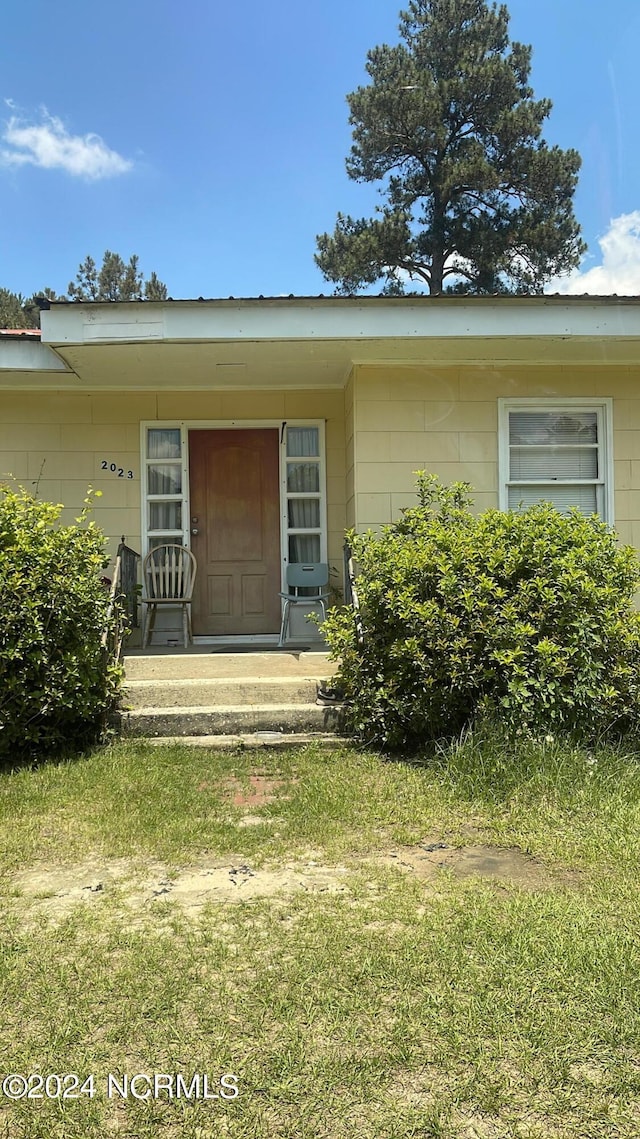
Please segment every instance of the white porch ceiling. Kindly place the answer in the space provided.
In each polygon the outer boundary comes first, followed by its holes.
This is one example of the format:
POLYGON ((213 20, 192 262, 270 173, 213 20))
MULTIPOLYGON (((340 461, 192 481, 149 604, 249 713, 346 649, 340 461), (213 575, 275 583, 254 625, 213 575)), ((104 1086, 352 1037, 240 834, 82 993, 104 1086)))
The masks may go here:
MULTIPOLYGON (((446 367, 476 364, 485 368, 511 365, 564 366, 572 364, 622 366, 640 363, 640 340, 544 339, 533 338, 465 339, 412 339, 351 341, 329 340, 191 343, 155 342, 140 344, 59 345, 57 352, 72 373, 58 373, 54 380, 57 387, 139 390, 339 389, 343 387, 354 363, 386 367, 446 367)), ((42 376, 23 377, 22 386, 41 384, 42 376)))

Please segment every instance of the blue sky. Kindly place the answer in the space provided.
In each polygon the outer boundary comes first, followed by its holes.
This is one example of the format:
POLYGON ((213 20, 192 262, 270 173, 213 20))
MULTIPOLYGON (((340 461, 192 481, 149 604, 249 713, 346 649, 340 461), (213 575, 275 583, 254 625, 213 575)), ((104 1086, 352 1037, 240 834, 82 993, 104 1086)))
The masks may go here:
MULTIPOLYGON (((99 261, 105 249, 138 254, 143 272, 157 271, 174 297, 331 293, 313 260, 316 233, 333 229, 337 211, 369 216, 377 199, 374 188, 348 181, 343 163, 351 142, 345 96, 363 81, 366 50, 382 42, 396 42, 400 3, 395 0, 248 1, 234 5, 218 0, 111 0, 107 7, 78 0, 30 0, 27 22, 20 5, 10 5, 3 15, 0 123, 1 285, 27 294, 47 285, 63 292, 87 252, 99 261)), ((580 272, 562 291, 640 293, 640 87, 637 74, 640 4, 633 0, 509 0, 511 37, 534 45, 532 80, 537 97, 551 97, 554 107, 544 133, 549 142, 578 148, 584 161, 574 207, 590 250, 580 272)))

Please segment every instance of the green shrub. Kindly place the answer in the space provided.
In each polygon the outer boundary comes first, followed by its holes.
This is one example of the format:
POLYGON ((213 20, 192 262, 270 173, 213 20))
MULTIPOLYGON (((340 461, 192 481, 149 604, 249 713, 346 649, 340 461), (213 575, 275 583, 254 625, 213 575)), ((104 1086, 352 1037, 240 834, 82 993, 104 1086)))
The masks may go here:
POLYGON ((546 503, 522 511, 471 513, 467 483, 444 488, 436 477, 418 472, 418 504, 379 534, 349 535, 359 568, 358 591, 365 636, 359 645, 351 609, 332 610, 324 627, 332 654, 340 660, 339 680, 351 702, 348 714, 351 730, 365 741, 391 749, 410 748, 455 735, 478 718, 496 718, 511 731, 534 735, 562 732, 584 739, 625 731, 636 725, 639 705, 640 619, 631 600, 640 580, 640 566, 632 548, 619 546, 614 531, 596 517, 586 518, 574 510, 565 516, 546 503))
POLYGON ((63 526, 58 523, 62 507, 36 500, 24 491, 0 488, 0 760, 73 751, 96 738, 117 692, 120 670, 107 663, 100 642, 107 614, 108 594, 100 576, 105 563, 105 540, 99 529, 82 514, 75 525, 63 526))

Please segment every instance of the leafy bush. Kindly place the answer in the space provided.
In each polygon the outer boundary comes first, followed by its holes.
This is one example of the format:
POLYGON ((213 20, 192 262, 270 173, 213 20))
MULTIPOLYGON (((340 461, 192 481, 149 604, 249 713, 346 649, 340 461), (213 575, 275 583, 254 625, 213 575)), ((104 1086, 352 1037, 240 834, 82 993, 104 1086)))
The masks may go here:
POLYGON ((546 503, 522 511, 471 513, 468 483, 443 487, 437 478, 418 471, 418 504, 379 534, 349 535, 359 568, 358 593, 365 636, 359 645, 351 609, 332 610, 324 627, 333 656, 340 660, 338 679, 351 703, 348 714, 351 729, 364 740, 394 750, 454 736, 474 720, 493 717, 511 731, 537 736, 561 731, 586 740, 610 732, 623 732, 636 724, 639 706, 640 618, 631 600, 640 580, 640 565, 632 548, 619 546, 614 531, 596 517, 585 518, 576 510, 565 516, 546 503))
POLYGON ((61 506, 38 501, 24 491, 0 489, 0 759, 38 756, 57 751, 70 751, 94 740, 117 693, 120 670, 106 662, 100 641, 107 614, 108 594, 100 576, 105 563, 105 539, 84 512, 75 525, 59 526, 61 506))

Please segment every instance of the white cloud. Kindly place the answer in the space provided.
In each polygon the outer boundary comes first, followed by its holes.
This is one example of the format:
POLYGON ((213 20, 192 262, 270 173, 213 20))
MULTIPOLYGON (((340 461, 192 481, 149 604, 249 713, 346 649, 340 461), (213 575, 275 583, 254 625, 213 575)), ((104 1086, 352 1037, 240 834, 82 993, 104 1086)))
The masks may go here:
POLYGON ((640 295, 640 209, 612 219, 609 229, 598 241, 601 251, 601 264, 586 268, 584 261, 582 267, 567 276, 558 278, 550 282, 546 289, 547 293, 604 295, 635 296, 640 295))
MULTIPOLYGON (((70 135, 60 118, 51 116, 44 109, 42 122, 38 124, 29 124, 14 115, 9 119, 2 134, 2 139, 7 148, 0 150, 0 160, 7 165, 16 166, 32 165, 47 169, 61 169, 73 176, 93 181, 126 173, 132 168, 132 162, 108 147, 99 135, 94 134, 70 135)), ((4 100, 8 105, 13 108, 10 100, 4 100)))

